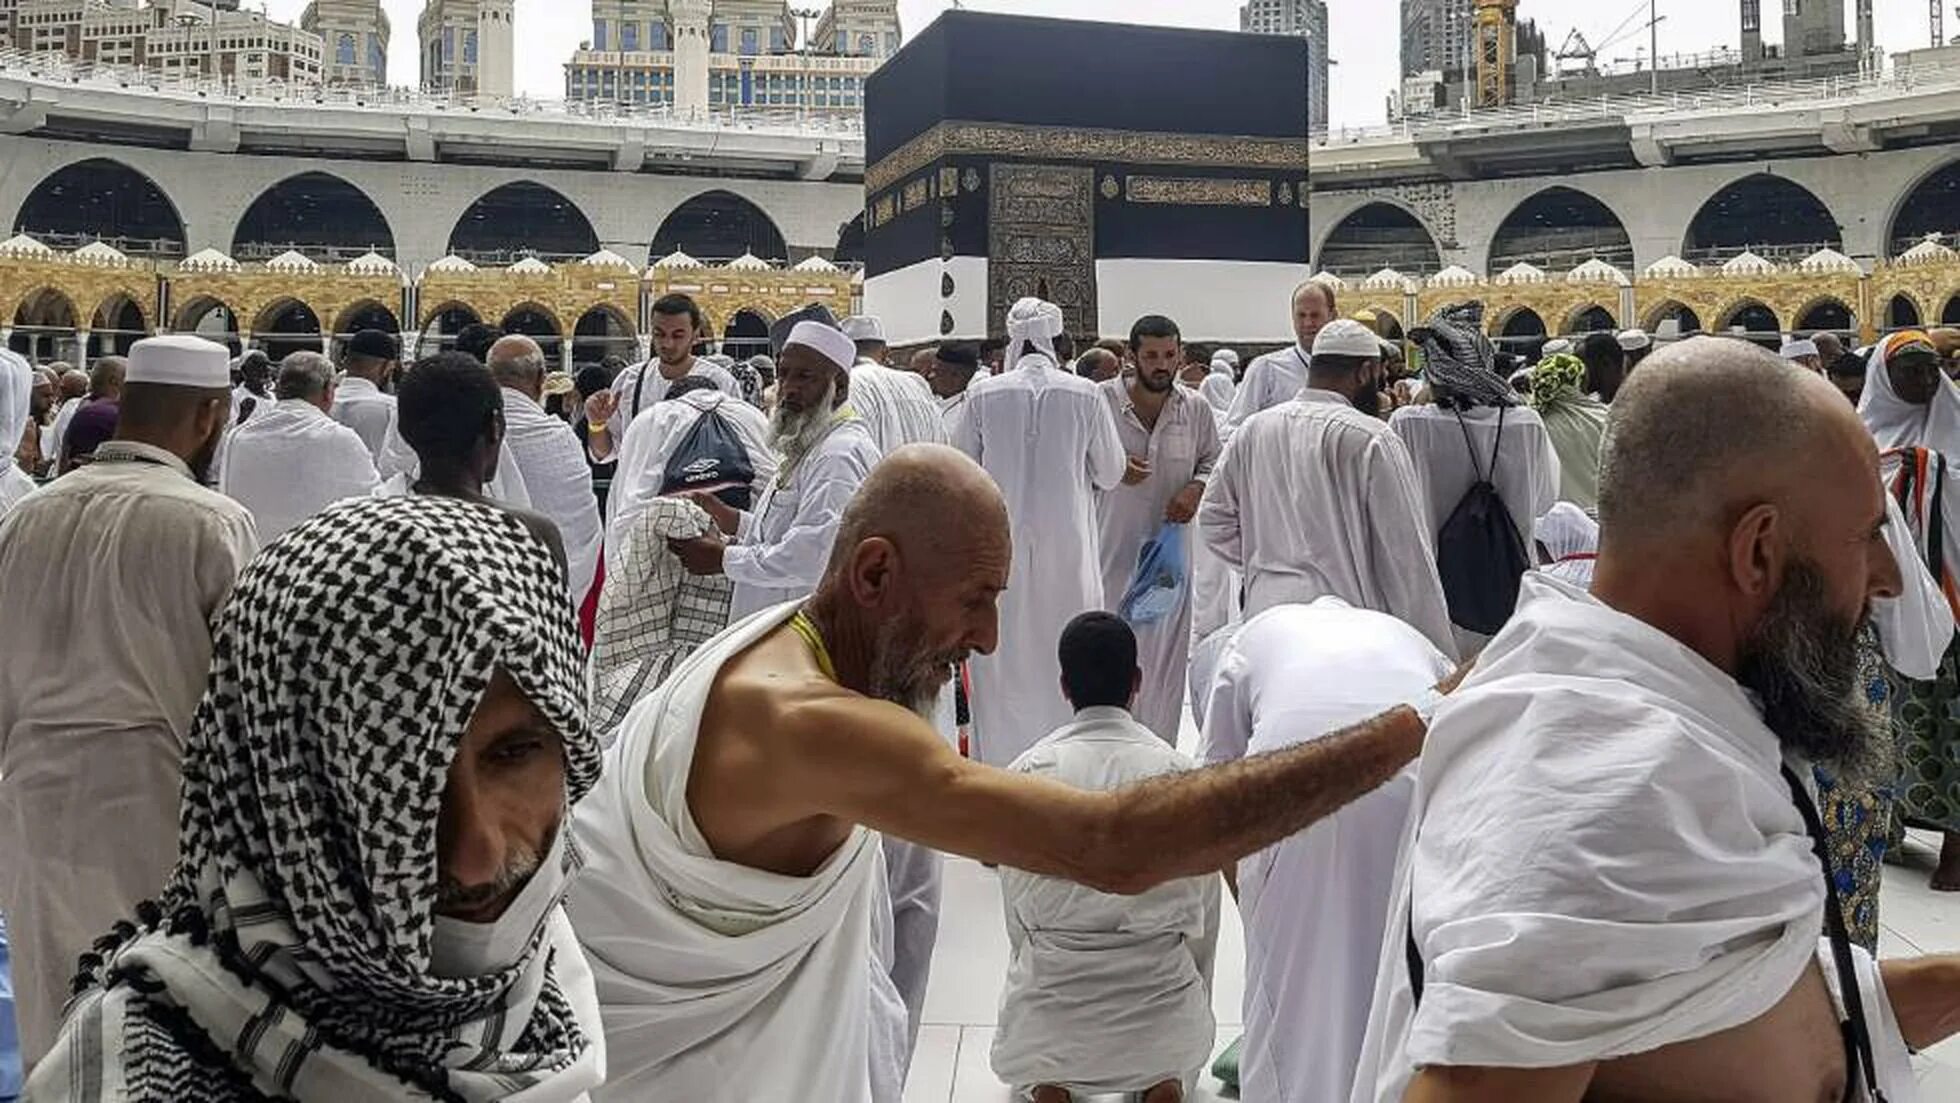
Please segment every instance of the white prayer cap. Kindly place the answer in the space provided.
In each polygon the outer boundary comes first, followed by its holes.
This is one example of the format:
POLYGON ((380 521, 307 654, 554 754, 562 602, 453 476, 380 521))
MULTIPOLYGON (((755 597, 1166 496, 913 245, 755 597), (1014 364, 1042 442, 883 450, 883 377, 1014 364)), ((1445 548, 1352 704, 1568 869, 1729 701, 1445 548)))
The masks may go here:
POLYGON ((1213 361, 1226 361, 1232 368, 1237 368, 1241 362, 1240 356, 1235 350, 1228 348, 1221 348, 1214 353, 1213 361))
POLYGON ((231 385, 229 352, 224 346, 191 335, 168 335, 136 341, 129 352, 126 383, 158 384, 207 389, 229 389, 231 385))
POLYGON ((1796 360, 1804 356, 1819 357, 1821 353, 1814 341, 1809 339, 1791 339, 1784 344, 1780 351, 1780 356, 1786 360, 1796 360))
POLYGON ((798 323, 791 331, 784 347, 801 346, 814 350, 832 362, 841 370, 848 370, 856 362, 857 354, 854 342, 840 330, 820 322, 807 320, 798 323))
POLYGON ((1543 347, 1541 355, 1545 357, 1574 353, 1574 344, 1570 339, 1561 337, 1547 342, 1543 347))
POLYGON ((841 323, 841 331, 854 342, 872 342, 885 343, 886 339, 881 320, 876 316, 851 316, 841 323))
POLYGON ((1622 351, 1630 352, 1639 351, 1651 347, 1653 343, 1652 337, 1643 329, 1637 327, 1621 331, 1616 338, 1622 351))
POLYGON ((1381 341, 1372 330, 1361 323, 1350 319, 1337 319, 1326 324, 1315 339, 1311 352, 1313 356, 1329 355, 1355 357, 1366 359, 1382 359, 1383 353, 1381 341))

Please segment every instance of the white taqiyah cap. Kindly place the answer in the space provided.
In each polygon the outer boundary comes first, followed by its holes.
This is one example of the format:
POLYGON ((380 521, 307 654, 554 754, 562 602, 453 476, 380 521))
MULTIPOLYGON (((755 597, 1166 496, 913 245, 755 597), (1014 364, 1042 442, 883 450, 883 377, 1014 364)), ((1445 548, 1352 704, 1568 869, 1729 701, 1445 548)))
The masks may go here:
POLYGON ((231 384, 229 351, 223 346, 191 335, 169 335, 140 340, 133 345, 128 357, 126 382, 132 384, 158 384, 207 389, 229 389, 231 384))
POLYGON ((1574 344, 1570 339, 1561 337, 1547 342, 1541 350, 1541 355, 1548 356, 1573 353, 1574 349, 1574 344))
POLYGON ((857 352, 853 339, 837 328, 815 321, 807 320, 798 323, 791 331, 783 347, 800 346, 812 349, 820 353, 842 370, 848 370, 857 361, 857 352))
POLYGON ((886 339, 881 320, 877 316, 851 316, 841 323, 841 331, 854 342, 867 341, 884 343, 886 339))
POLYGON ((1814 341, 1809 339, 1792 339, 1784 344, 1780 351, 1780 356, 1786 360, 1793 360, 1806 356, 1820 356, 1821 352, 1814 341))
POLYGON ((1311 352, 1313 356, 1330 355, 1377 359, 1383 358, 1382 343, 1372 330, 1359 322, 1348 319, 1337 319, 1326 324, 1315 339, 1311 352))
POLYGON ((1642 328, 1632 328, 1620 332, 1617 336, 1618 344, 1623 351, 1631 352, 1638 351, 1651 347, 1654 339, 1642 328))

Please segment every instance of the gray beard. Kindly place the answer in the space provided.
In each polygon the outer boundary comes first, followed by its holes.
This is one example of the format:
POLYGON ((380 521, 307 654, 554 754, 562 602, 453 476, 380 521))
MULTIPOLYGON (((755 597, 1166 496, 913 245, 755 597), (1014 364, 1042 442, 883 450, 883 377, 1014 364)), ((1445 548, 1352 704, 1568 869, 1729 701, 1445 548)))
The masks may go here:
POLYGON ((933 720, 941 693, 947 688, 946 674, 958 660, 949 657, 943 661, 925 661, 915 634, 901 616, 882 620, 876 630, 869 676, 868 696, 902 706, 928 722, 933 720))
POLYGON ((771 415, 771 445, 783 458, 785 465, 794 467, 826 436, 835 412, 836 385, 834 380, 826 389, 821 400, 804 411, 793 411, 779 403, 771 415))
POLYGON ((1745 641, 1738 662, 1737 681, 1758 696, 1765 722, 1785 748, 1854 786, 1892 778, 1894 766, 1887 720, 1870 704, 1862 678, 1861 639, 1870 631, 1864 619, 1846 626, 1828 610, 1825 585, 1815 566, 1799 560, 1791 565, 1782 588, 1751 639, 1745 641))

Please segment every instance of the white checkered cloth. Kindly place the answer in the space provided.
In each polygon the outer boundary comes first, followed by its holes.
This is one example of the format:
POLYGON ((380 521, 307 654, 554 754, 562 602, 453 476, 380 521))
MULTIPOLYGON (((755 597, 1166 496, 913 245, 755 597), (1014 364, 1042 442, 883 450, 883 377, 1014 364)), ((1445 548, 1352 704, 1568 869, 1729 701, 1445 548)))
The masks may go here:
POLYGON ((715 526, 705 511, 688 501, 661 497, 650 502, 627 535, 620 564, 609 563, 598 611, 588 679, 591 725, 609 748, 620 724, 637 701, 654 692, 687 657, 727 626, 733 585, 724 577, 691 576, 665 543, 670 539, 688 539, 706 534, 715 526))

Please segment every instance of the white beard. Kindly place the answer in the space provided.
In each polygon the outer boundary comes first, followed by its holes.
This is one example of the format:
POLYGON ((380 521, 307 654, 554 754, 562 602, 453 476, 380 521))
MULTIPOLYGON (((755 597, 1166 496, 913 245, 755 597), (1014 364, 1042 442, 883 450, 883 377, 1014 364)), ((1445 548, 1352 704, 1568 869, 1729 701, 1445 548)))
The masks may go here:
POLYGON ((771 445, 781 455, 786 466, 796 466, 827 434, 835 412, 836 384, 834 380, 817 403, 800 412, 793 411, 779 403, 771 414, 771 445))

